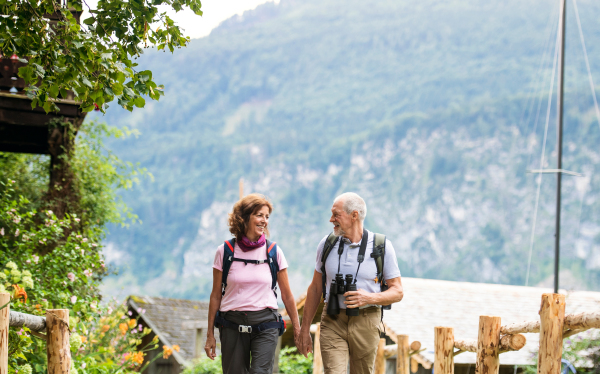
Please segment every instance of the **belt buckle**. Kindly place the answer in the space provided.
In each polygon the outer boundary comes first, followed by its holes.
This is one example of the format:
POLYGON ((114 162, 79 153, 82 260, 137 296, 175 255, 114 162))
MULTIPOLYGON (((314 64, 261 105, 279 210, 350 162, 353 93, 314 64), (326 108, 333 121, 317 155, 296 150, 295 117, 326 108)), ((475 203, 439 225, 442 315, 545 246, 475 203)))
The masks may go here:
POLYGON ((241 333, 251 333, 252 331, 252 326, 239 325, 238 331, 241 333))

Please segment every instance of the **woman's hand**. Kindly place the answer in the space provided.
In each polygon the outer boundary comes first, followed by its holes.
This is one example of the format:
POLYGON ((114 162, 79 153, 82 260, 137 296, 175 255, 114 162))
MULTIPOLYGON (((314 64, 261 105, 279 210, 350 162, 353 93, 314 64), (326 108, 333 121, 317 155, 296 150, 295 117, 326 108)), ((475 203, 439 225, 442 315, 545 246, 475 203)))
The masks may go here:
POLYGON ((294 333, 293 331, 294 339, 294 343, 300 353, 302 353, 302 342, 300 334, 300 328, 294 328, 294 333))
POLYGON ((206 343, 204 348, 207 355, 211 360, 214 360, 216 356, 216 340, 214 336, 207 336, 206 343))
POLYGON ((299 337, 301 348, 299 346, 300 353, 307 357, 309 353, 313 353, 313 346, 310 331, 306 332, 308 333, 301 333, 299 337))

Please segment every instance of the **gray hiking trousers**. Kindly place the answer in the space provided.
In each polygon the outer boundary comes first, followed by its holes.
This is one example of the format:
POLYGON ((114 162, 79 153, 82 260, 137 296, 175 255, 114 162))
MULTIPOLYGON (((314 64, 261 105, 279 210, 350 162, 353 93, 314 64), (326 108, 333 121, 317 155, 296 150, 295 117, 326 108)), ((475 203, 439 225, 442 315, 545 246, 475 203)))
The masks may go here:
MULTIPOLYGON (((223 374, 272 374, 274 362, 274 356, 278 341, 279 333, 279 329, 270 329, 260 332, 242 333, 231 328, 223 327, 219 329, 220 334, 223 374)), ((259 311, 237 311, 223 312, 222 315, 228 321, 243 325, 256 325, 264 322, 277 321, 276 315, 277 311, 270 309, 266 309, 259 311)))

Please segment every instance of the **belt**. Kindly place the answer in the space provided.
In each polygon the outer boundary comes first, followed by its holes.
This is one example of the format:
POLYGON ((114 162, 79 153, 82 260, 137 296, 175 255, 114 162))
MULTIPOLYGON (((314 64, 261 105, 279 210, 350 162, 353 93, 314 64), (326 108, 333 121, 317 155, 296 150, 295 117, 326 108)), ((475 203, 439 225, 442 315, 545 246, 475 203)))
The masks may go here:
POLYGON ((219 328, 222 327, 228 328, 236 330, 241 333, 252 333, 253 331, 260 332, 270 329, 279 329, 279 336, 283 335, 286 328, 286 323, 283 318, 279 317, 280 321, 276 321, 264 322, 259 324, 253 325, 243 325, 232 322, 227 320, 220 315, 220 312, 217 312, 215 319, 215 326, 219 328))

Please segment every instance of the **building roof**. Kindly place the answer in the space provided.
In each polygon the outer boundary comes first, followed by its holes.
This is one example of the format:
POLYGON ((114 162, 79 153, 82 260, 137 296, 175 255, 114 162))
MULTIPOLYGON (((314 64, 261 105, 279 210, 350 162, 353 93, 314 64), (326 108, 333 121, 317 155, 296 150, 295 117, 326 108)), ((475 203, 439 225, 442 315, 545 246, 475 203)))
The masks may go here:
MULTIPOLYGON (((500 316, 502 325, 526 321, 538 320, 542 294, 554 292, 550 289, 543 288, 433 280, 403 277, 404 298, 401 302, 393 305, 391 310, 385 311, 383 319, 387 329, 391 330, 392 335, 408 335, 410 341, 418 340, 426 350, 420 354, 432 362, 434 358, 434 327, 438 326, 453 327, 455 339, 477 339, 479 319, 480 315, 500 316)), ((574 291, 569 292, 561 291, 566 296, 566 314, 600 310, 600 292, 574 291)), ((499 356, 501 365, 522 365, 533 364, 533 358, 538 348, 539 334, 526 334, 527 345, 520 351, 503 353, 499 356)), ((455 356, 455 364, 475 364, 476 353, 465 352, 455 356)))
POLYGON ((145 309, 145 313, 139 313, 141 317, 159 338, 163 344, 170 346, 179 344, 180 352, 173 351, 173 355, 179 364, 186 365, 194 358, 194 353, 196 341, 197 329, 206 329, 208 322, 208 309, 209 303, 205 301, 196 301, 144 296, 130 296, 128 299, 128 305, 136 311, 145 309))

